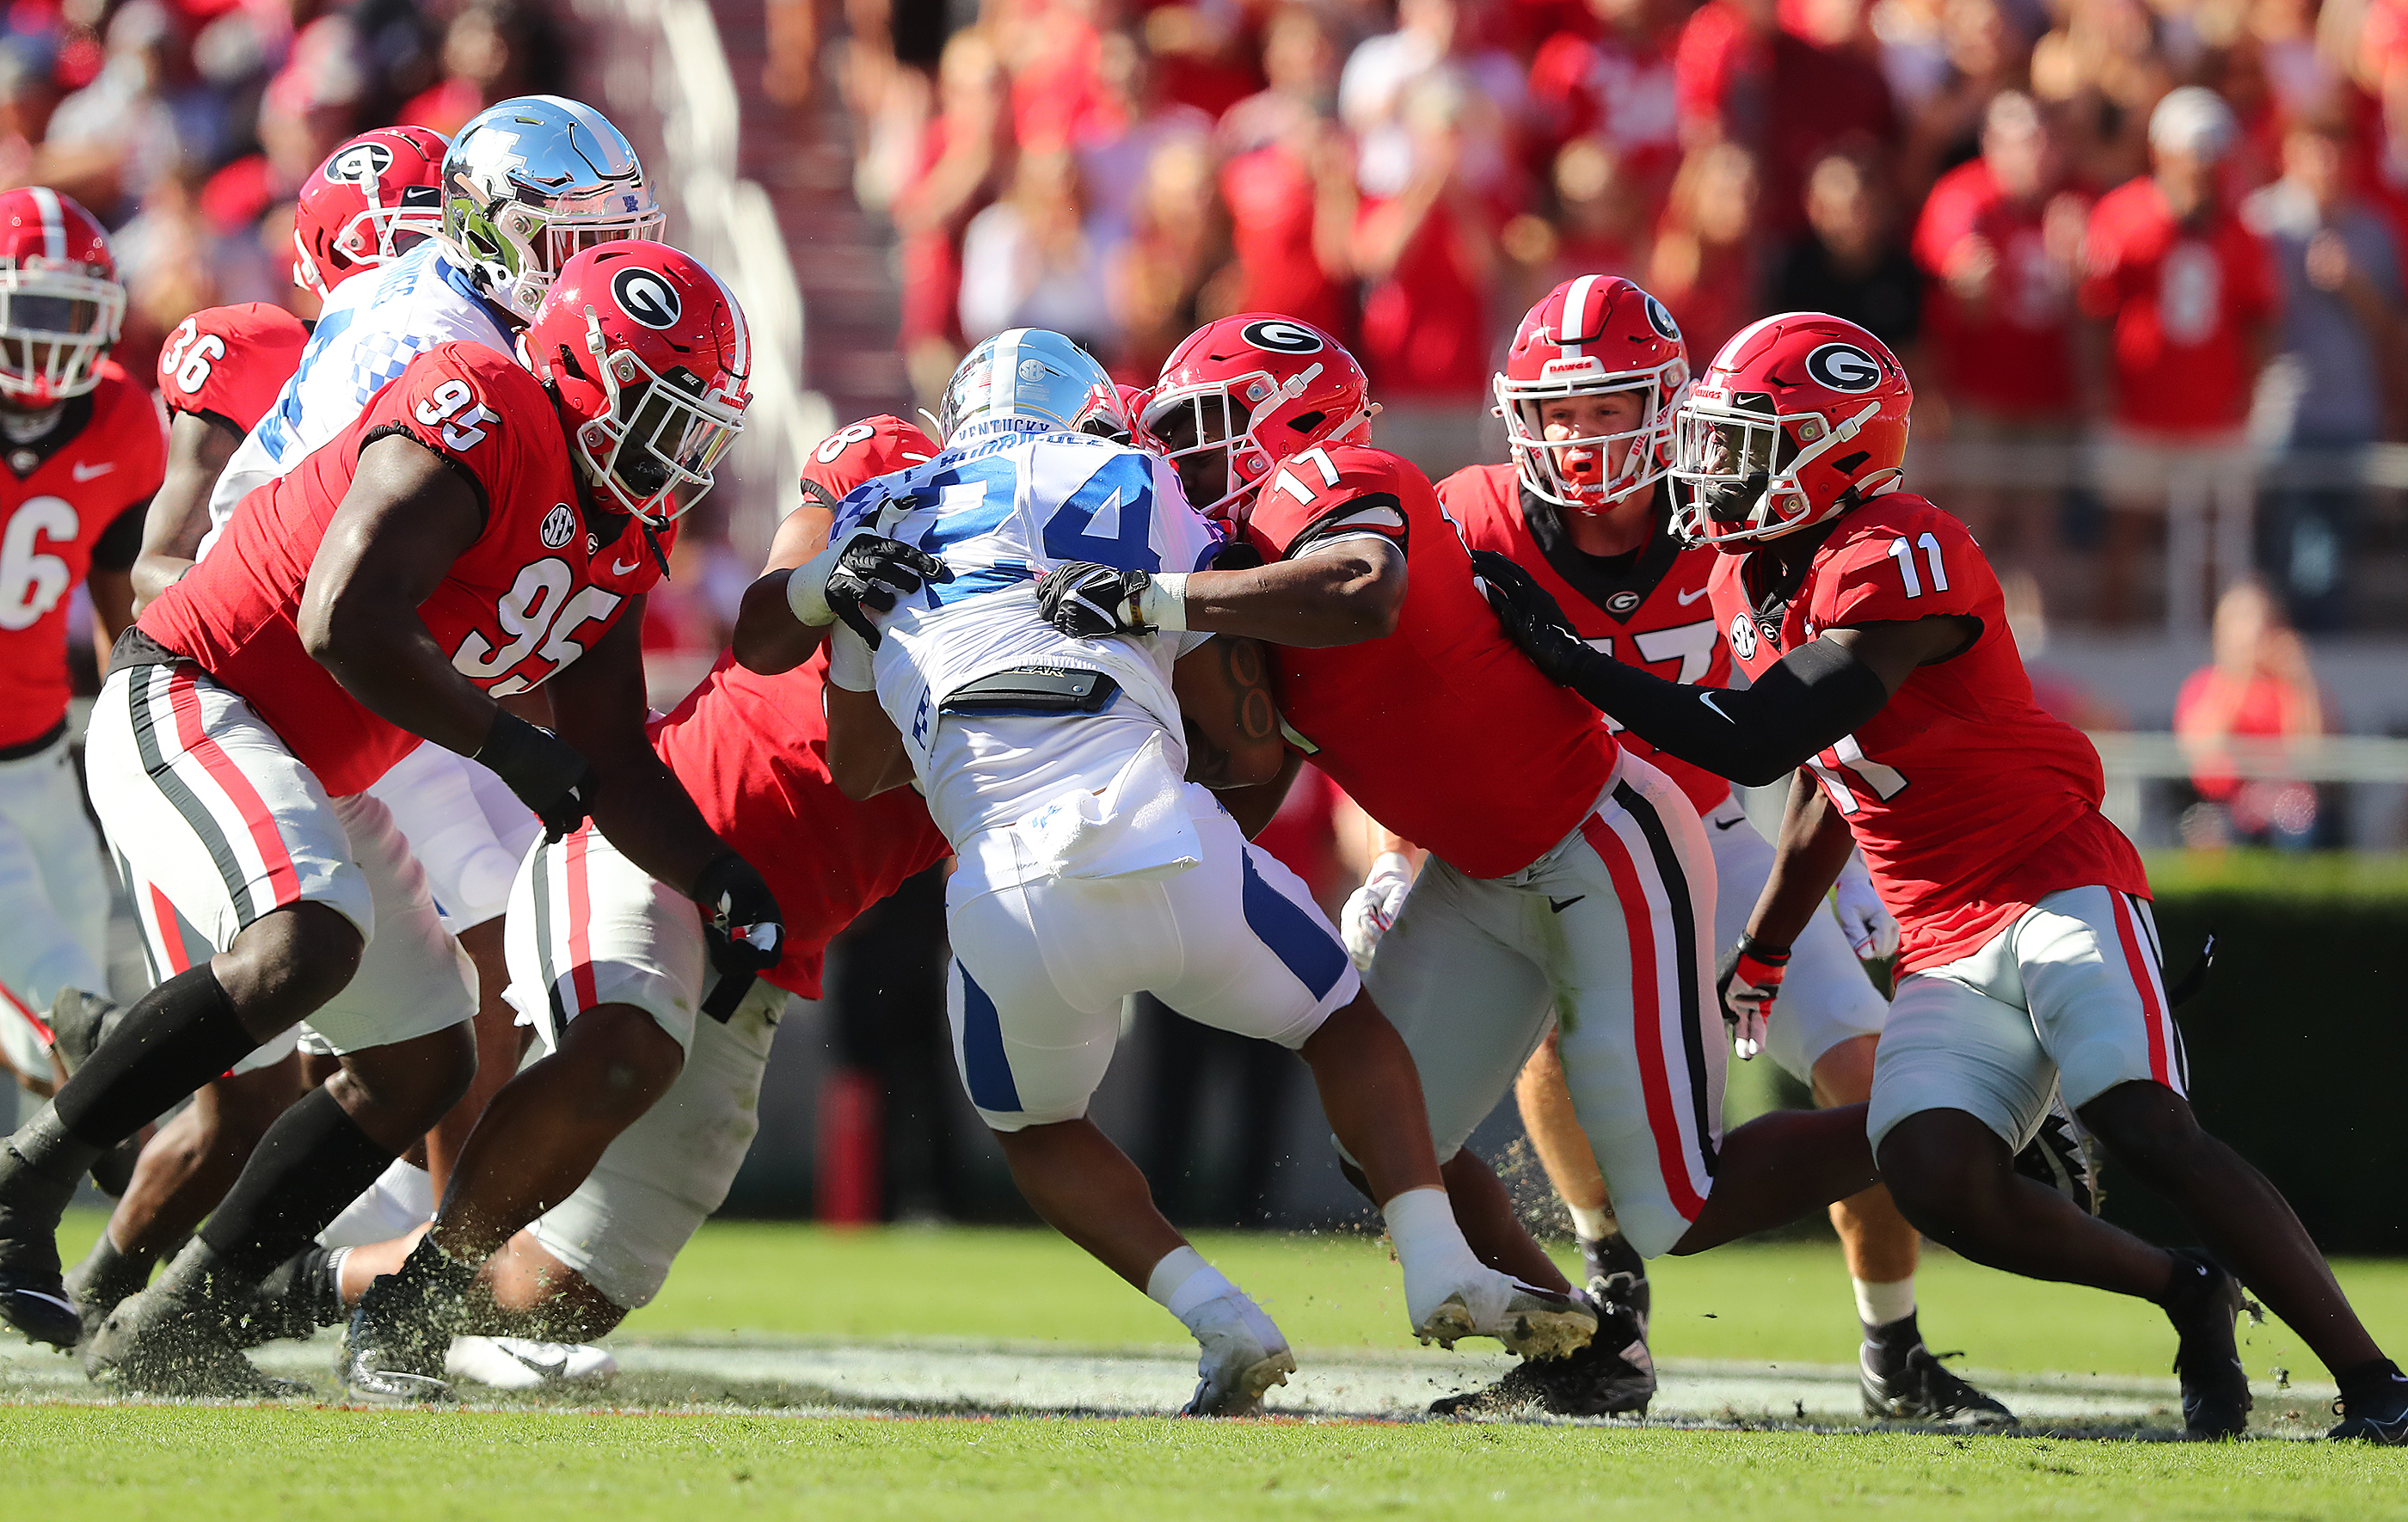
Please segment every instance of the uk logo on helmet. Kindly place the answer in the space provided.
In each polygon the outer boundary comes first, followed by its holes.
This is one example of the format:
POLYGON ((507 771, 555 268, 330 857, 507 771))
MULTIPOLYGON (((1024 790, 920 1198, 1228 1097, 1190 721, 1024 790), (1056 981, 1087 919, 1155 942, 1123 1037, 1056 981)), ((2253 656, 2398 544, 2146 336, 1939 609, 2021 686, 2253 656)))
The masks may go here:
POLYGON ((1277 352, 1300 354, 1318 352, 1326 346, 1318 334, 1299 323, 1284 320, 1272 319, 1253 323, 1241 329, 1240 336, 1247 342, 1257 348, 1277 352))
POLYGON ((648 327, 661 331, 675 325, 681 314, 681 301, 675 288, 656 271, 632 265, 612 277, 611 289, 615 301, 629 317, 648 327))
POLYGON ((374 141, 356 144, 337 154, 325 165, 325 178, 330 181, 366 186, 373 186, 394 162, 391 150, 383 144, 374 141))
POLYGON ((1833 342, 1822 345, 1811 352, 1805 361, 1806 371, 1814 381, 1829 389, 1848 393, 1868 392, 1882 381, 1883 368, 1871 356, 1858 347, 1846 343, 1833 342))

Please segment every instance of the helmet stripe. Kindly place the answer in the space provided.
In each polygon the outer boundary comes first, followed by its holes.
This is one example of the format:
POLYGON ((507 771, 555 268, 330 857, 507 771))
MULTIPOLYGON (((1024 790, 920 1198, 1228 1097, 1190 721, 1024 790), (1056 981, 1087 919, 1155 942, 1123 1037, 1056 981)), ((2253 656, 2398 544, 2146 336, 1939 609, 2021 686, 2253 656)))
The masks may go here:
POLYGON ((1588 332, 1584 314, 1589 295, 1606 277, 1589 275, 1577 278, 1567 291, 1563 311, 1558 323, 1558 344, 1569 359, 1581 357, 1579 346, 1597 336, 1588 332))
POLYGON ((64 215, 57 194, 50 188, 37 186, 31 189, 42 219, 46 257, 63 261, 67 257, 64 215))

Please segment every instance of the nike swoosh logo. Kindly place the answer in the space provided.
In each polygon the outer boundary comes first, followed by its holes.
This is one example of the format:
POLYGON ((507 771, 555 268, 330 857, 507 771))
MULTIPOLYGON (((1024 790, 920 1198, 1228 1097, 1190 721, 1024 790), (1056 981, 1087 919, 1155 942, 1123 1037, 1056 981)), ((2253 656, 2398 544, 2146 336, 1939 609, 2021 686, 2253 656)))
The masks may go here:
POLYGON ((1714 701, 1713 695, 1709 693, 1699 693, 1699 700, 1706 706, 1727 723, 1735 724, 1735 720, 1714 701))
POLYGON ((1550 897, 1549 902, 1554 912, 1559 914, 1570 907, 1582 901, 1587 896, 1584 895, 1561 900, 1556 900, 1550 897))
POLYGON ((77 462, 70 467, 73 478, 79 482, 88 481, 113 471, 117 467, 114 461, 87 466, 85 462, 77 462))
POLYGON ((564 1350, 543 1357, 536 1357, 513 1347, 504 1346, 502 1350, 524 1367, 537 1373, 556 1376, 565 1371, 567 1361, 567 1353, 564 1350))
POLYGON ((1711 821, 1718 830, 1727 831, 1744 822, 1745 816, 1727 820, 1711 821))
POLYGON ((612 575, 624 576, 630 574, 640 566, 640 562, 620 562, 614 561, 609 568, 612 575))
POLYGON ((1700 588, 1689 593, 1676 595, 1676 602, 1683 607, 1686 607, 1707 595, 1709 589, 1700 588))

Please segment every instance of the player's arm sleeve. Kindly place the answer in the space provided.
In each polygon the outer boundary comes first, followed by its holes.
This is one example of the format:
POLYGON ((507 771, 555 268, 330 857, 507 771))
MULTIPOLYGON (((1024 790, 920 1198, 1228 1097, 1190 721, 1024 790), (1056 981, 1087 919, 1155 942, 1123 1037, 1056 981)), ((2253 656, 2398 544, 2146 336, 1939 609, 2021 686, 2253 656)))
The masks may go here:
POLYGON ((1658 749, 1743 785, 1768 786, 1880 712, 1890 694, 1880 677, 1853 653, 1829 640, 1816 639, 1793 652, 1743 691, 1701 688, 1670 682, 1598 652, 1582 664, 1570 685, 1582 697, 1658 749))
POLYGON ((148 498, 124 508, 102 532, 93 544, 91 562, 94 568, 111 571, 127 571, 139 555, 148 505, 148 498))

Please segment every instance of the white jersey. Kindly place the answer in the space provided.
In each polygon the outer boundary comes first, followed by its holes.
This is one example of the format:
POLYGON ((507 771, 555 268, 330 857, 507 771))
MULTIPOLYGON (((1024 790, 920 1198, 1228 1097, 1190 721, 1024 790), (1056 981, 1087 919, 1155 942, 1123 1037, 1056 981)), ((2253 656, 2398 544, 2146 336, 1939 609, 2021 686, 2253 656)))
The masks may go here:
POLYGON ((1173 757, 1184 753, 1170 666, 1211 637, 1173 633, 1086 639, 1064 635, 1039 615, 1034 583, 1046 569, 1077 560, 1130 569, 1187 572, 1205 565, 1223 542, 1218 532, 1188 505, 1168 465, 1135 448, 1022 420, 999 420, 964 429, 947 449, 924 465, 865 484, 838 506, 834 534, 867 526, 943 558, 955 576, 906 600, 882 623, 883 639, 876 653, 846 626, 836 628, 830 679, 852 691, 874 691, 902 734, 936 824, 955 842, 1118 765, 1158 735, 1173 757), (1037 665, 1102 672, 1119 682, 1122 695, 1107 713, 1077 722, 982 718, 974 729, 940 713, 946 699, 968 682, 1010 668, 1037 665))
POLYGON ((292 470, 353 422, 379 390, 400 375, 414 357, 448 341, 476 341, 509 355, 514 352, 514 333, 430 239, 391 265, 344 282, 330 296, 297 366, 274 404, 231 456, 209 498, 210 528, 199 550, 205 556, 244 495, 292 470))

